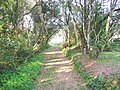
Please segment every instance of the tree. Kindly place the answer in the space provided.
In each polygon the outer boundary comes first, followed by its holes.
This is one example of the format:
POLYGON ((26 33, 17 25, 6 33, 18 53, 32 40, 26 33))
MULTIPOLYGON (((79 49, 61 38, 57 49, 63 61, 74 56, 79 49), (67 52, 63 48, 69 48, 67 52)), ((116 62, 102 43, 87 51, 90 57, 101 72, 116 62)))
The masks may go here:
MULTIPOLYGON (((72 32, 76 33, 77 37, 78 35, 80 39, 79 40, 82 50, 83 54, 88 53, 90 57, 94 57, 96 59, 99 55, 104 49, 108 43, 111 37, 111 35, 114 35, 111 32, 111 28, 113 30, 112 32, 113 32, 117 31, 114 29, 114 31, 112 28, 116 26, 118 24, 114 23, 114 26, 113 23, 110 24, 111 21, 112 23, 113 12, 120 9, 117 9, 115 10, 116 5, 118 0, 115 0, 111 1, 111 7, 110 12, 106 13, 103 7, 104 7, 102 1, 101 2, 97 0, 87 0, 89 1, 83 0, 78 0, 80 1, 74 0, 76 1, 70 0, 72 1, 66 2, 66 5, 69 5, 65 8, 67 8, 65 11, 67 12, 66 17, 68 17, 67 23, 68 22, 74 22, 74 31, 72 32), (113 26, 111 26, 112 24, 113 26), (71 19, 72 18, 74 19, 71 19)), ((68 24, 65 25, 69 26, 68 24)), ((71 37, 70 35, 69 37, 71 37)), ((68 38, 67 36, 66 38, 68 38)), ((74 38, 76 38, 75 36, 74 38)), ((67 33, 68 35, 68 32, 67 33)))

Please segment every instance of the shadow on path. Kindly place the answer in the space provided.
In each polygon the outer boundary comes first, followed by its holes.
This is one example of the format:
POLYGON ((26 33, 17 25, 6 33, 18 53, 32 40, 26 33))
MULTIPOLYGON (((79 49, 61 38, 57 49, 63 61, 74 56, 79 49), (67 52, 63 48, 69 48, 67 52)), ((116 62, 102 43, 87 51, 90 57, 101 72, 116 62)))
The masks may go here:
POLYGON ((43 70, 41 74, 40 73, 40 78, 37 80, 39 84, 38 83, 38 87, 34 90, 87 90, 84 88, 85 89, 81 89, 84 87, 81 87, 82 83, 80 77, 78 73, 74 71, 73 62, 69 60, 67 60, 60 49, 61 48, 52 48, 48 49, 44 54, 45 54, 45 62, 43 66, 43 70))

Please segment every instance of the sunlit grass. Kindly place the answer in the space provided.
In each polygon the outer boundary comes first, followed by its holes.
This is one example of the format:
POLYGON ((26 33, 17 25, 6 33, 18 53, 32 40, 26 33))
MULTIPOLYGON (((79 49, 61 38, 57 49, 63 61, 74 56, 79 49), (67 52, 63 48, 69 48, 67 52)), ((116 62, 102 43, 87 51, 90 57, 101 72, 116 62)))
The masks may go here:
POLYGON ((40 81, 41 83, 53 80, 53 78, 45 78, 40 81))
MULTIPOLYGON (((78 51, 74 49, 73 48, 75 47, 71 48, 74 50, 69 49, 70 50, 65 49, 67 50, 63 50, 66 52, 66 56, 70 59, 75 59, 73 60, 75 65, 74 65, 76 70, 77 70, 84 79, 82 79, 86 82, 84 83, 76 88, 75 90, 88 90, 87 87, 88 85, 92 83, 92 85, 91 85, 94 90, 99 90, 99 89, 103 84, 101 78, 96 79, 95 81, 90 81, 95 78, 92 76, 91 75, 89 72, 86 68, 90 68, 89 67, 97 62, 98 62, 104 65, 104 64, 111 67, 113 66, 118 67, 120 66, 120 52, 114 52, 116 51, 112 52, 103 52, 99 57, 97 60, 98 61, 93 61, 84 67, 80 62, 76 56, 82 57, 82 52, 81 54, 80 51, 78 51), (97 87, 97 89, 94 88, 97 87)), ((106 86, 107 84, 108 86, 104 87, 105 89, 105 90, 107 90, 106 88, 109 88, 109 87, 112 88, 110 87, 114 88, 114 86, 109 86, 109 83, 111 85, 112 85, 109 79, 108 82, 106 78, 105 81, 107 82, 106 86)), ((85 60, 89 60, 89 59, 88 55, 84 55, 85 57, 83 59, 85 60)), ((116 82, 120 80, 116 79, 118 80, 113 82, 116 84, 117 83, 116 87, 117 86, 118 88, 119 84, 116 82)), ((73 89, 68 89, 71 90, 73 89)), ((120 89, 115 89, 118 90, 120 89)), ((112 79, 111 80, 112 82, 112 79)), ((82 60, 82 58, 81 59, 82 60)))
POLYGON ((87 68, 91 66, 97 62, 95 61, 91 62, 90 64, 86 65, 85 64, 85 68, 87 68))
POLYGON ((120 64, 120 52, 103 52, 99 57, 97 60, 100 62, 102 62, 107 64, 111 64, 114 65, 112 64, 116 65, 120 64))
POLYGON ((105 60, 116 60, 120 61, 120 52, 104 52, 99 56, 98 60, 102 60, 100 61, 105 60))

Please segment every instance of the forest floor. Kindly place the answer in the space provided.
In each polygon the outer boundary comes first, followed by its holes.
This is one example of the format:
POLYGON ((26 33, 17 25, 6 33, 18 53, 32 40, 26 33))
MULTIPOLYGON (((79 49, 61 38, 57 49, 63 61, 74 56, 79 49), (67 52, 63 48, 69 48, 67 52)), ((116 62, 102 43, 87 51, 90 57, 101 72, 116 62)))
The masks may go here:
MULTIPOLYGON (((104 62, 99 62, 95 60, 81 60, 82 65, 94 76, 103 75, 101 76, 106 76, 113 75, 119 73, 120 73, 120 64, 118 65, 114 65, 108 64, 104 62)), ((80 60, 80 59, 79 58, 79 60, 80 60)))
POLYGON ((45 51, 45 61, 43 67, 43 69, 39 76, 41 77, 37 80, 39 84, 38 83, 38 87, 34 90, 88 90, 85 86, 81 86, 83 85, 82 79, 81 79, 79 74, 74 70, 73 62, 67 59, 63 53, 62 52, 60 48, 53 47, 45 51))
POLYGON ((93 60, 91 59, 87 56, 85 56, 83 57, 82 53, 77 49, 78 50, 74 49, 71 48, 68 52, 67 55, 67 57, 72 58, 70 57, 74 58, 73 57, 75 58, 76 56, 78 62, 79 61, 85 68, 86 70, 87 68, 87 72, 88 70, 90 74, 94 76, 102 75, 103 76, 107 76, 111 75, 120 74, 120 52, 103 52, 99 57, 97 60, 93 60))
MULTIPOLYGON (((39 76, 40 78, 37 79, 38 83, 38 85, 36 89, 34 90, 90 90, 85 86, 85 82, 84 84, 83 79, 77 71, 75 71, 73 63, 73 60, 71 60, 67 59, 65 55, 63 54, 61 49, 58 47, 54 47, 50 48, 44 52, 45 58, 43 67, 42 71, 39 76)), ((108 76, 112 74, 119 73, 120 73, 120 64, 112 63, 114 62, 110 63, 109 62, 108 63, 109 59, 106 63, 102 61, 102 62, 94 60, 85 59, 84 57, 83 60, 78 52, 77 60, 81 62, 84 67, 88 70, 91 75, 96 76, 101 75, 108 76)), ((75 51, 73 50, 70 52, 72 53, 70 57, 75 56, 77 52, 73 52, 75 51)))

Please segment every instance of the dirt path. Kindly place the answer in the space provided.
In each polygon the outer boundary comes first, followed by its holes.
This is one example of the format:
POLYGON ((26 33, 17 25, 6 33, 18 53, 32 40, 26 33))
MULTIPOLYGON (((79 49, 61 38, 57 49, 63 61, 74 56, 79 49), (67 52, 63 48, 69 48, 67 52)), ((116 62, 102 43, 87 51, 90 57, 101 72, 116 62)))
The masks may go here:
POLYGON ((108 63, 108 65, 104 63, 101 63, 97 61, 89 60, 82 60, 79 58, 79 61, 80 59, 83 66, 85 66, 86 69, 89 70, 90 73, 94 76, 102 75, 103 76, 107 76, 112 75, 116 73, 119 73, 120 71, 120 66, 116 66, 110 65, 108 63))
POLYGON ((80 79, 80 75, 75 71, 73 65, 71 61, 66 59, 64 55, 63 55, 61 50, 59 49, 61 48, 52 48, 48 49, 44 54, 45 54, 45 64, 44 64, 42 73, 40 74, 40 78, 38 80, 39 85, 38 86, 35 90, 87 90, 86 87, 82 86, 82 80, 80 79))

